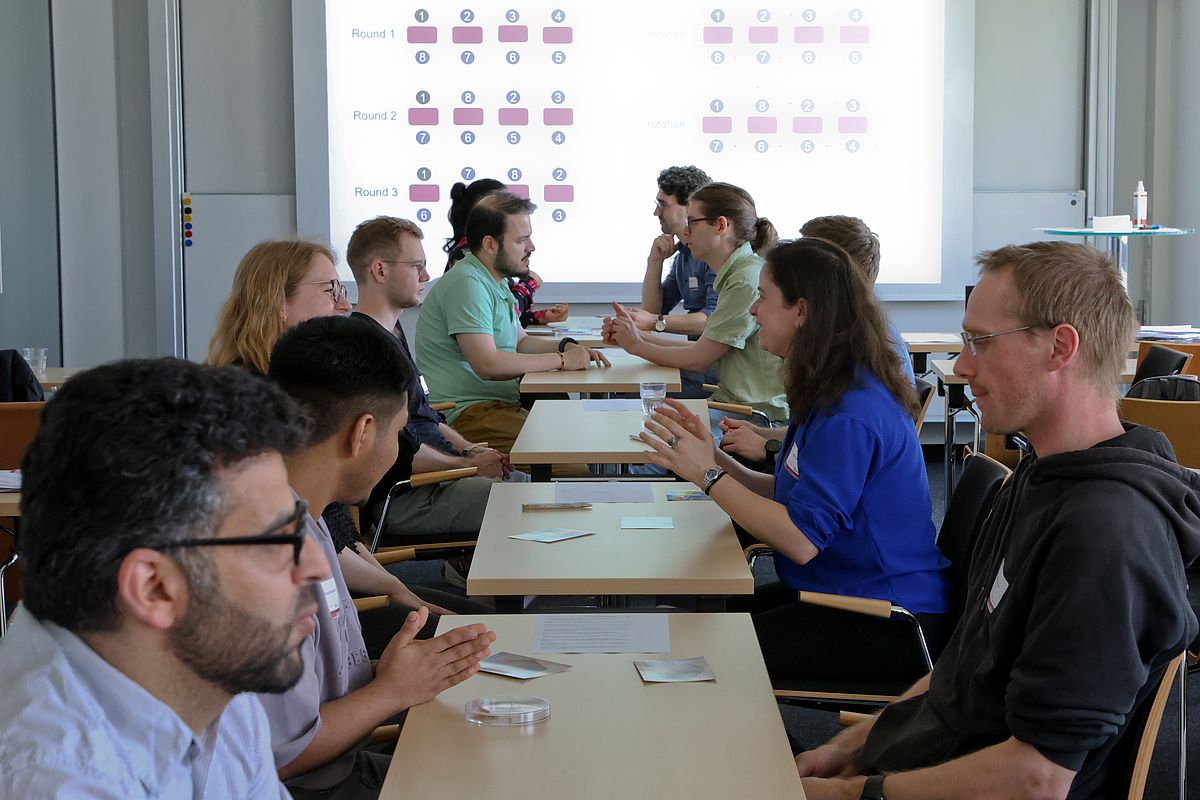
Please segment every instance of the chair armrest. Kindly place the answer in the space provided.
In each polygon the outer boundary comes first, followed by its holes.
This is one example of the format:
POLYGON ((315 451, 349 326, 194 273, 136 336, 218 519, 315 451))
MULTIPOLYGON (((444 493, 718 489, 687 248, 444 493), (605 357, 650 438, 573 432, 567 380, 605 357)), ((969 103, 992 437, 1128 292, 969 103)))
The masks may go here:
POLYGON ((849 727, 870 720, 874 715, 864 713, 845 710, 840 710, 838 723, 842 727, 849 727))
POLYGON ((437 542, 412 545, 407 548, 413 550, 415 554, 445 550, 471 550, 475 549, 477 542, 473 540, 463 540, 465 541, 443 542, 437 542))
POLYGON ((776 698, 783 699, 810 700, 828 702, 842 702, 867 703, 883 705, 891 703, 899 699, 899 695, 863 694, 802 690, 774 689, 773 693, 776 698))
POLYGON ((367 745, 372 746, 396 742, 400 733, 400 724, 392 724, 376 727, 368 738, 367 745))
POLYGON ((841 595, 804 591, 799 591, 798 596, 799 602, 827 607, 887 619, 892 616, 893 605, 890 601, 841 595))
POLYGON ((704 383, 702 385, 702 389, 709 392, 714 392, 718 390, 719 386, 715 384, 704 383))
POLYGON ((355 598, 353 602, 357 611, 360 612, 387 607, 390 603, 390 598, 386 595, 375 596, 360 598, 355 598))
POLYGON ((452 401, 445 402, 430 403, 430 408, 435 411, 443 411, 452 409, 456 407, 457 403, 452 401))
POLYGON ((735 413, 750 416, 754 413, 754 409, 748 405, 720 402, 708 400, 707 404, 710 409, 731 413, 735 413))
POLYGON ((396 547, 383 549, 374 554, 376 560, 380 565, 384 566, 395 563, 412 560, 416 557, 416 553, 413 547, 396 547))
POLYGON ((473 466, 460 468, 412 474, 410 478, 410 486, 417 487, 477 475, 478 468, 473 466))
POLYGON ((774 553, 774 548, 762 543, 756 543, 748 546, 744 549, 744 555, 748 563, 752 563, 756 558, 774 553))

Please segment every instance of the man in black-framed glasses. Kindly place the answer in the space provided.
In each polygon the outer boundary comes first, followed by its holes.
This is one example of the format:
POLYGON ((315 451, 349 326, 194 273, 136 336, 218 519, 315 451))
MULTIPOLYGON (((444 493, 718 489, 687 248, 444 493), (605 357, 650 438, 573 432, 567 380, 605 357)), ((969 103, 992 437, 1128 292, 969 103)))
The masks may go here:
POLYGON ((65 797, 145 793, 166 797, 284 796, 272 757, 268 721, 254 692, 281 693, 298 681, 303 667, 300 647, 315 624, 315 584, 331 574, 319 548, 299 527, 306 510, 292 496, 282 455, 303 445, 309 430, 296 405, 269 383, 235 367, 215 369, 173 359, 116 362, 78 375, 47 406, 23 464, 22 526, 18 543, 25 595, 0 652, 0 797, 65 797))

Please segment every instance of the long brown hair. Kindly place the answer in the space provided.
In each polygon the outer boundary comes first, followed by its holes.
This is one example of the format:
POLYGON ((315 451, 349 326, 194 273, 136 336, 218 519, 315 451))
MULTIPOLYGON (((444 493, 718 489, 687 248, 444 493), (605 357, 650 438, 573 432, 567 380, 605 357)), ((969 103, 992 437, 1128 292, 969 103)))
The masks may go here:
POLYGON ((778 245, 767 254, 764 267, 789 305, 806 300, 806 320, 795 333, 783 367, 787 397, 793 421, 802 420, 810 410, 828 411, 859 379, 859 370, 875 374, 885 387, 915 419, 919 406, 914 388, 902 370, 898 354, 892 348, 884 313, 868 282, 843 249, 823 239, 806 237, 778 245))
POLYGON ((774 246, 778 240, 778 234, 774 226, 767 218, 758 216, 753 198, 746 190, 728 183, 714 182, 702 186, 691 195, 689 202, 702 202, 707 217, 713 218, 724 216, 729 220, 738 244, 749 241, 754 252, 760 254, 774 246))
POLYGON ((230 295, 221 309, 205 363, 214 366, 238 365, 262 374, 267 374, 272 348, 287 328, 283 312, 286 301, 291 298, 307 273, 315 256, 323 255, 333 261, 333 256, 329 249, 318 243, 300 240, 262 242, 251 248, 241 260, 236 270, 230 295))

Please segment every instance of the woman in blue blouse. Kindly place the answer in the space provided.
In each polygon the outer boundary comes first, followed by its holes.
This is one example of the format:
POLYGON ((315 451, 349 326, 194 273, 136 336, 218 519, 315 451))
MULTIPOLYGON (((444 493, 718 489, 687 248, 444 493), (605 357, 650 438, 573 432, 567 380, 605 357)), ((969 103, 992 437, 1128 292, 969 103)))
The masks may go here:
POLYGON ((767 256, 751 313, 758 319, 760 346, 784 358, 783 377, 792 418, 772 476, 745 468, 714 446, 707 423, 674 401, 646 427, 660 439, 642 435, 655 452, 649 459, 704 488, 726 513, 755 537, 774 548, 778 582, 757 589, 750 608, 769 671, 774 679, 909 679, 924 671, 911 658, 911 632, 893 622, 797 602, 797 590, 886 599, 917 613, 936 653, 945 637, 941 617, 948 609, 950 589, 943 571, 948 564, 937 551, 926 468, 913 421, 918 398, 890 348, 886 321, 879 303, 844 250, 822 239, 805 238, 776 246, 767 256))

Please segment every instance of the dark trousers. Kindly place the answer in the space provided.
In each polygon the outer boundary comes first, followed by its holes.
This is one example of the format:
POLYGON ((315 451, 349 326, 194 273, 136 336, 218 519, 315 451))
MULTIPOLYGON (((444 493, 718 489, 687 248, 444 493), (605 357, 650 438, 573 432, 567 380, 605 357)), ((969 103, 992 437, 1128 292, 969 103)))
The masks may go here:
MULTIPOLYGON (((730 598, 731 610, 750 611, 769 675, 774 683, 790 681, 851 681, 868 683, 913 682, 926 672, 911 625, 897 620, 887 620, 798 602, 794 591, 779 581, 758 588, 752 598, 730 598)), ((918 615, 935 659, 948 634, 942 615, 918 615)))

